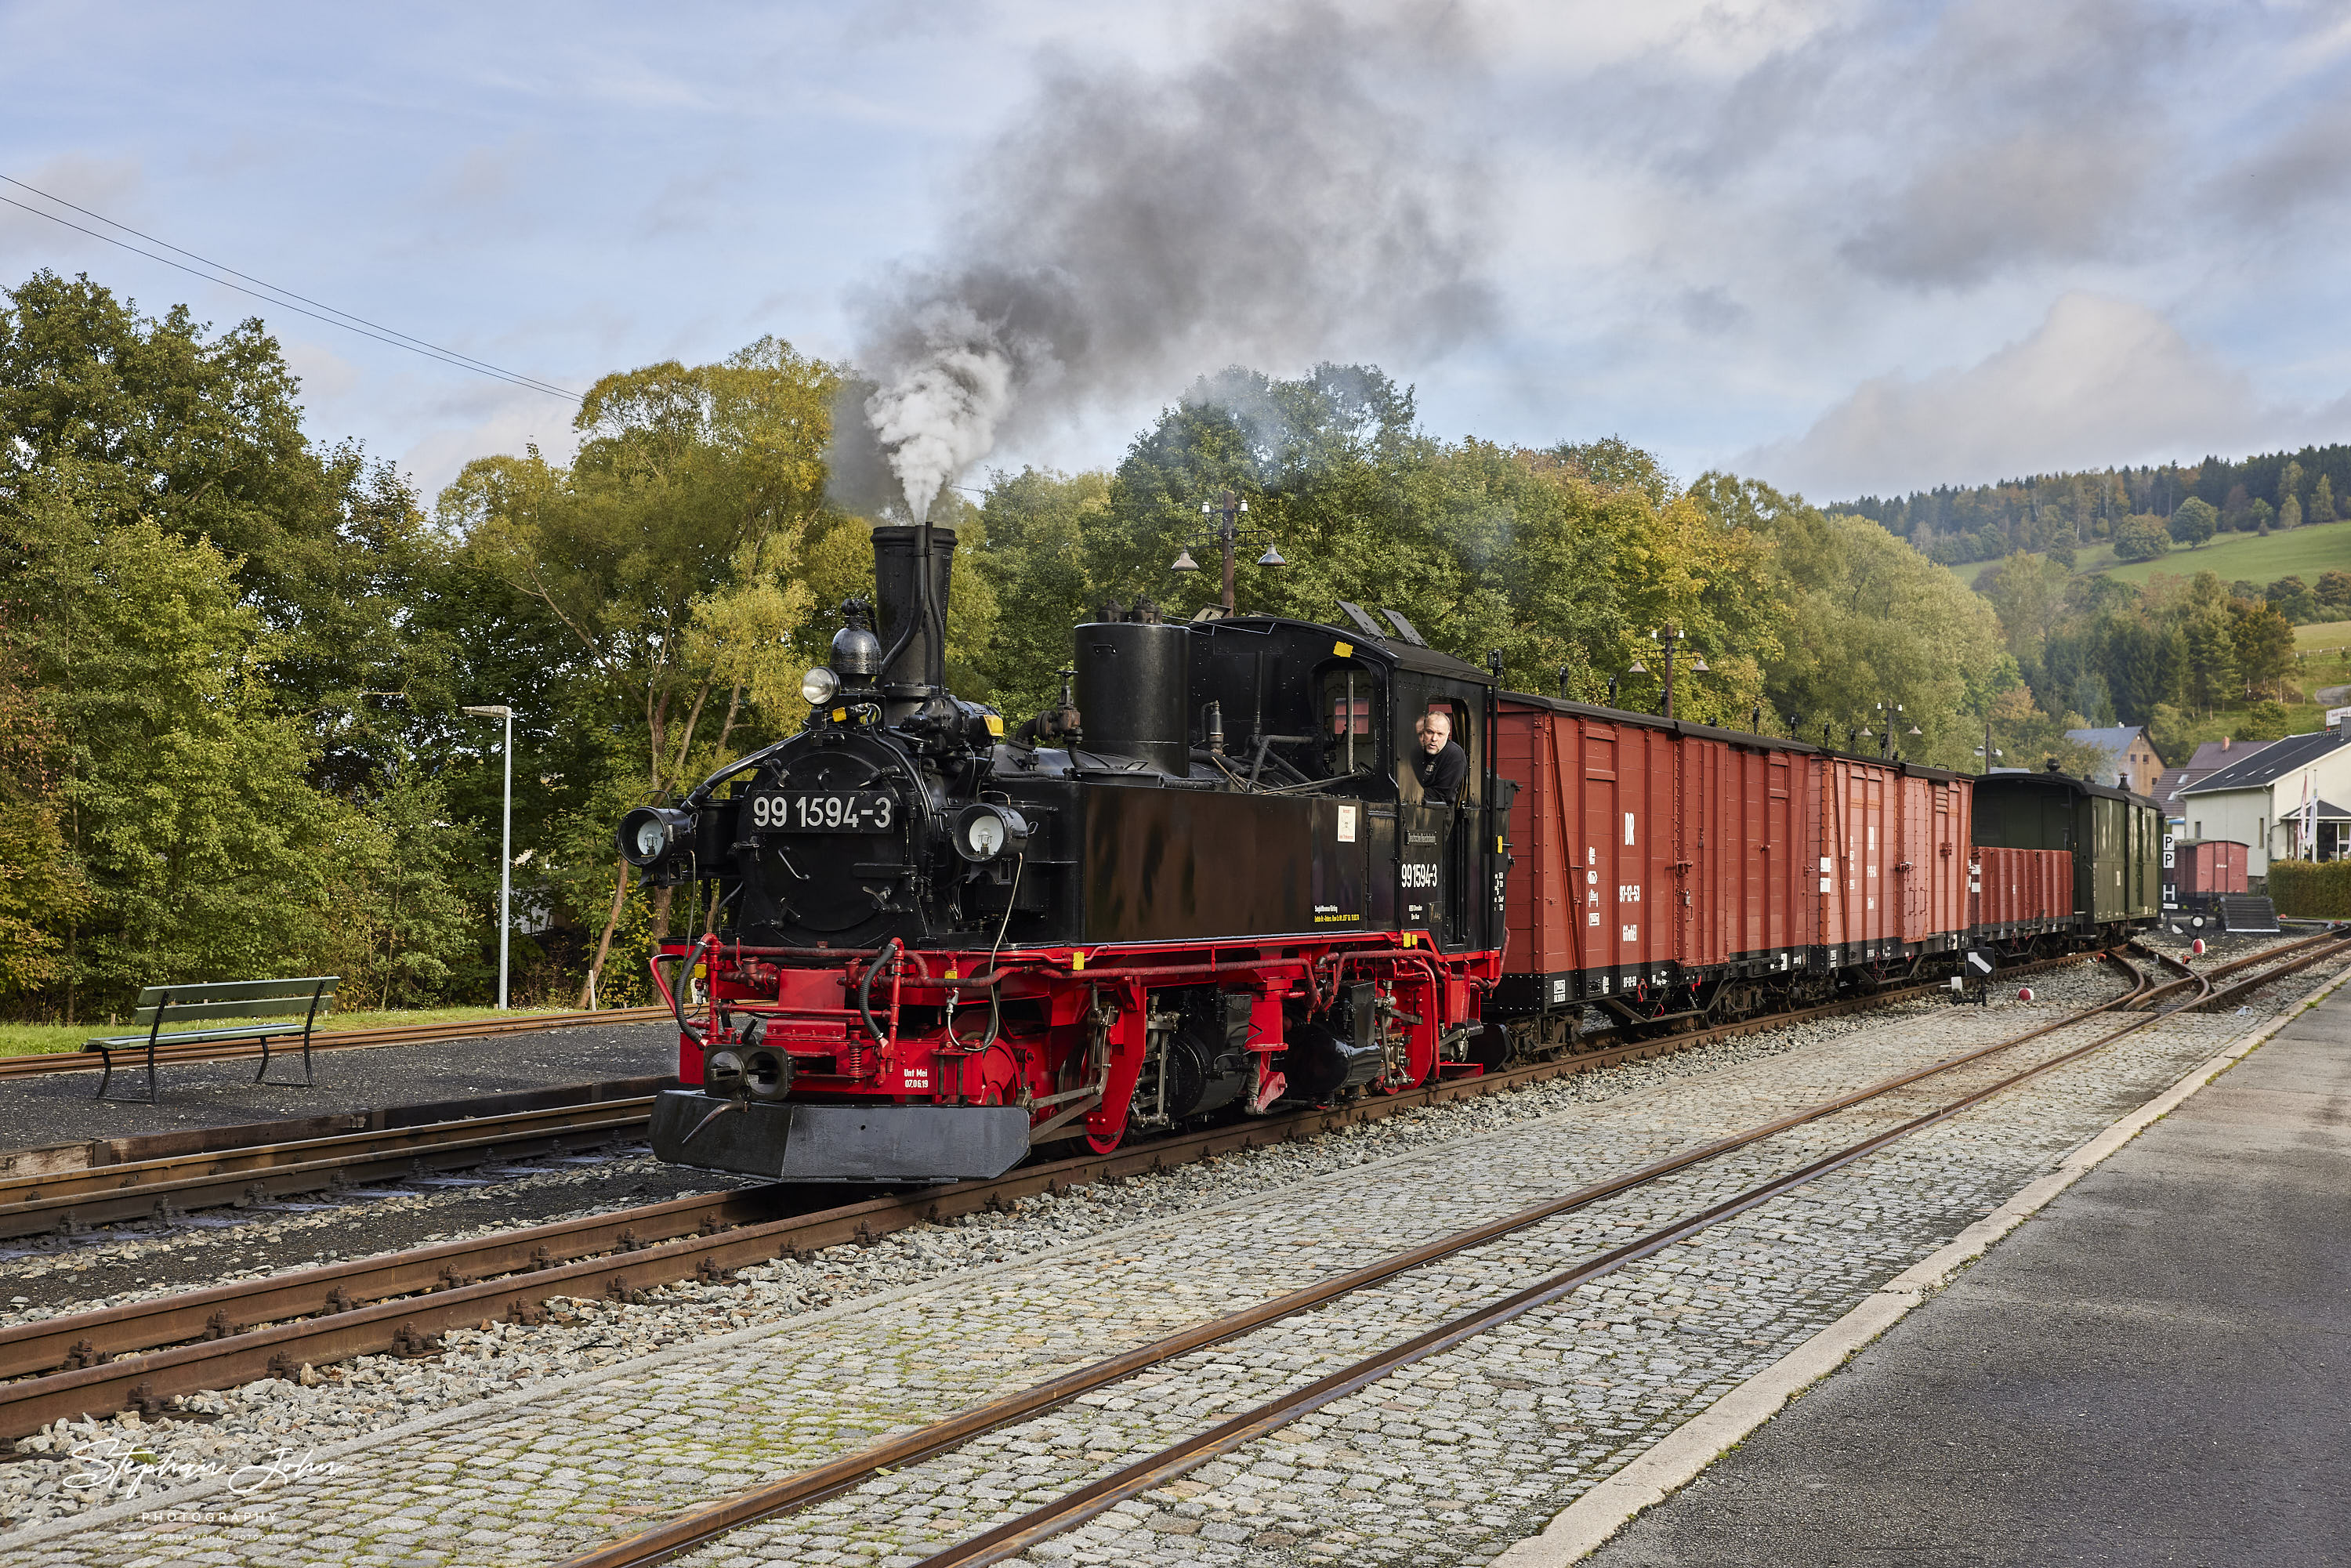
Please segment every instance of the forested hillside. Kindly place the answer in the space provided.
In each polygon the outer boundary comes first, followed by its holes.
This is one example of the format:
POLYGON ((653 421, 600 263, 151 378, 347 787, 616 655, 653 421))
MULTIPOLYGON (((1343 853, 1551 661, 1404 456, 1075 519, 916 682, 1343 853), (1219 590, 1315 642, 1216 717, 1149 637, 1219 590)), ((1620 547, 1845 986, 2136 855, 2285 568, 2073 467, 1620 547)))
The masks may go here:
MULTIPOLYGON (((463 708, 506 703, 516 710, 516 880, 529 934, 517 946, 518 1001, 636 1000, 652 937, 695 916, 629 887, 611 837, 625 808, 678 791, 804 721, 798 675, 823 654, 843 598, 872 591, 867 522, 829 498, 831 411, 851 372, 768 336, 711 365, 666 363, 606 375, 583 399, 573 460, 484 455, 435 497, 351 444, 304 428, 298 385, 262 322, 214 332, 178 308, 150 318, 99 283, 41 273, 5 296, 0 338, 0 1016, 87 1020, 119 1014, 142 982, 306 972, 340 973, 349 1007, 482 1000, 495 977, 500 731, 463 708)), ((1186 388, 1106 472, 997 474, 934 513, 960 535, 948 657, 956 689, 1020 718, 1057 699, 1072 623, 1107 600, 1188 614, 1217 591, 1199 507, 1229 487, 1289 564, 1241 567, 1242 605, 1331 621, 1342 599, 1401 611, 1437 645, 1479 663, 1498 649, 1513 686, 1654 706, 1656 627, 1685 629, 1682 714, 1970 768, 1988 719, 2011 758, 2087 760, 2062 739, 2078 716, 2163 715, 2282 684, 2271 653, 2283 619, 2213 584, 2083 587, 2043 556, 2011 559, 1980 596, 1885 528, 1720 473, 1681 483, 1617 438, 1527 449, 1426 432, 1409 391, 1370 366, 1325 366, 1292 382, 1235 368, 1186 388), (1186 545, 1211 570, 1170 572, 1186 545)))
POLYGON ((2017 551, 2050 554, 2069 565, 2074 552, 2095 540, 2115 540, 2120 559, 2144 559, 2159 551, 2132 538, 2135 519, 2169 542, 2196 544, 2220 531, 2262 532, 2351 516, 2351 445, 2334 444, 2230 461, 2208 455, 2200 464, 2052 474, 1967 487, 1946 486, 1884 499, 1872 496, 1830 504, 1828 510, 1870 517, 1938 561, 1952 565, 2001 558, 2017 551), (2192 502, 2184 523, 2174 524, 2184 504, 2192 502))

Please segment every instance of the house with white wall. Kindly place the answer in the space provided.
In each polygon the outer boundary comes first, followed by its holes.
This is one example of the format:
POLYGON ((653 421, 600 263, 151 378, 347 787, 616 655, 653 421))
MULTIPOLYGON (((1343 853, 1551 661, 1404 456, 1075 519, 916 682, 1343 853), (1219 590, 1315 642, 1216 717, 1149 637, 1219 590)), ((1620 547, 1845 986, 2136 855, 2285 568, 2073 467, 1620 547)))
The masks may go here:
POLYGON ((2250 845, 2248 875, 2265 878, 2270 859, 2338 859, 2351 844, 2351 817, 2338 802, 2351 801, 2351 723, 2314 734, 2288 737, 2182 788, 2178 794, 2179 818, 2187 838, 2232 840, 2250 845), (2303 817, 2305 800, 2315 804, 2315 831, 2305 840, 2303 817))

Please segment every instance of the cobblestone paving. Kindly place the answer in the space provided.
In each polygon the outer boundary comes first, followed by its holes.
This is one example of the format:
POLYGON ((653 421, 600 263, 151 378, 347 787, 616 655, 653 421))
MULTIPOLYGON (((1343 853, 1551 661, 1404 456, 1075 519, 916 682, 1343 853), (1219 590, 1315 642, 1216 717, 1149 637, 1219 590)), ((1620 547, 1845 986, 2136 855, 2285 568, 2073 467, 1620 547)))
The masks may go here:
MULTIPOLYGON (((340 1458, 340 1473, 301 1478, 255 1499, 266 1520, 180 1530, 120 1521, 19 1546, 11 1560, 37 1564, 522 1563, 562 1555, 678 1507, 851 1451, 871 1440, 1264 1298, 2022 1027, 2031 1009, 1912 1014, 1886 1028, 1472 1136, 893 1291, 613 1369, 592 1385, 515 1396, 340 1458)), ((1468 1563, 1489 1559, 1675 1424, 1791 1348, 2247 1026, 2248 1019, 2185 1017, 2167 1021, 1336 1405, 1035 1551, 1036 1561, 1468 1563)), ((2106 1028, 2092 1024, 1802 1129, 1179 1361, 810 1511, 734 1535, 697 1562, 900 1563, 1152 1450, 1185 1427, 1207 1424, 1859 1136, 2106 1028)))

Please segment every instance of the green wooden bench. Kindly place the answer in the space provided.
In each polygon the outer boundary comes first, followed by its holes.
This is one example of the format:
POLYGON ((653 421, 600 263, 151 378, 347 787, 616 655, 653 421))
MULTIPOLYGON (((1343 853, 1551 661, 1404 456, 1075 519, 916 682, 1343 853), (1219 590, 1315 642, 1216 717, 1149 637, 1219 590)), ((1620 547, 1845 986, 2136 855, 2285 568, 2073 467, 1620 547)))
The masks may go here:
POLYGON ((106 1100, 117 1053, 143 1048, 150 1103, 157 1103, 156 1045, 258 1040, 264 1047, 256 1082, 287 1087, 312 1086, 311 1040, 315 1021, 321 1009, 330 1006, 340 977, 310 977, 288 979, 233 981, 143 988, 131 1023, 145 1032, 90 1039, 82 1049, 102 1053, 105 1067, 96 1098, 106 1100), (298 1082, 267 1080, 272 1041, 300 1034, 305 1078, 298 1082), (165 1024, 222 1019, 282 1019, 299 1012, 302 1022, 251 1022, 162 1033, 165 1024))

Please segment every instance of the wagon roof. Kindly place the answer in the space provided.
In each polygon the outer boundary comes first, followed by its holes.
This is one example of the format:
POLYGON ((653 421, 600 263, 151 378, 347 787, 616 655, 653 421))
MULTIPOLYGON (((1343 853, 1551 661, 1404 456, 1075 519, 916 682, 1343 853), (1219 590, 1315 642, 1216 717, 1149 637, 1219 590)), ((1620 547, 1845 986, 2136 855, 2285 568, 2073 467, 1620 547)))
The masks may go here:
POLYGON ((1764 735, 1533 694, 1506 691, 1499 695, 1504 702, 1692 737, 1718 740, 1752 749, 1775 750, 1834 758, 1940 781, 1951 781, 1973 777, 1912 762, 1819 747, 1801 740, 1764 735))
POLYGON ((1977 778, 1978 789, 2031 786, 2123 801, 2153 810, 2159 810, 2153 798, 2119 788, 2101 785, 2070 775, 2047 769, 1996 768, 1977 778))

